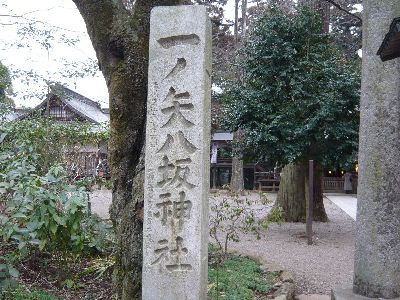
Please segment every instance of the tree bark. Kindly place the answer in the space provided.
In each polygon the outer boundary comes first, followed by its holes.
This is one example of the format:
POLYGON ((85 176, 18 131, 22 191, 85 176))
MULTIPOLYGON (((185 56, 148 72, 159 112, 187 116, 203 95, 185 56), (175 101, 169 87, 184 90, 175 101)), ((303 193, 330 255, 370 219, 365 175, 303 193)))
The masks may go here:
MULTIPOLYGON (((282 207, 284 214, 284 220, 287 222, 305 222, 306 218, 306 197, 308 197, 308 170, 305 164, 301 163, 295 164, 292 163, 285 166, 281 178, 279 190, 277 198, 276 205, 282 207)), ((323 201, 321 178, 321 174, 320 170, 317 170, 314 186, 314 207, 313 211, 314 215, 314 221, 326 222, 328 219, 324 208, 323 201)))
MULTIPOLYGON (((243 152, 240 146, 240 142, 242 139, 242 133, 240 129, 233 133, 232 150, 232 175, 230 185, 231 190, 235 192, 244 191, 244 184, 243 161, 243 152)), ((239 38, 238 34, 239 21, 238 17, 239 7, 239 0, 235 0, 235 20, 234 27, 235 47, 238 48, 239 46, 239 38)), ((242 0, 242 37, 241 41, 243 41, 245 37, 246 31, 246 20, 247 4, 247 0, 242 0)), ((240 71, 238 68, 236 71, 236 76, 240 81, 240 71)))
POLYGON ((243 160, 238 157, 233 157, 232 160, 232 174, 230 187, 233 192, 238 192, 244 190, 243 166, 243 160))
POLYGON ((243 167, 242 150, 240 146, 241 134, 240 129, 233 134, 232 149, 232 174, 231 178, 230 187, 233 192, 237 192, 245 190, 244 189, 244 180, 243 167))
POLYGON ((284 214, 284 220, 287 222, 304 222, 306 217, 305 187, 305 177, 306 169, 304 165, 300 164, 287 164, 283 169, 278 193, 276 203, 278 206, 282 207, 284 214))
POLYGON ((239 1, 241 0, 235 0, 235 12, 234 29, 234 36, 236 44, 237 44, 238 40, 238 19, 239 5, 239 1))
POLYGON ((246 36, 247 30, 247 0, 242 0, 242 35, 243 41, 246 36))
POLYGON ((150 11, 154 6, 183 4, 185 0, 136 0, 131 11, 126 10, 121 0, 73 0, 86 23, 87 29, 98 59, 100 68, 105 78, 109 94, 110 116, 109 164, 113 182, 113 197, 110 212, 116 235, 116 261, 114 275, 115 288, 118 299, 140 299, 141 294, 143 198, 144 164, 144 153, 147 89, 148 50, 150 11))
MULTIPOLYGON (((324 206, 323 200, 322 179, 323 171, 321 167, 317 165, 316 167, 315 165, 314 176, 314 198, 313 205, 314 203, 313 210, 313 221, 326 222, 328 221, 327 215, 324 206)), ((309 192, 308 188, 309 174, 308 169, 306 169, 305 184, 305 201, 307 200, 309 192)))

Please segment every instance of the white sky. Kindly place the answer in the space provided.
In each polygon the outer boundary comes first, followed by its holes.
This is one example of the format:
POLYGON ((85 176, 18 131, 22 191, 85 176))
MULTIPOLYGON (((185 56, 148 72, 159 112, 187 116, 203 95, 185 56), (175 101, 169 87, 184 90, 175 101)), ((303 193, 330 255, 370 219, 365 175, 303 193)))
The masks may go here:
MULTIPOLYGON (((85 25, 77 9, 71 0, 42 0, 38 1, 20 0, 0 0, 0 15, 6 14, 23 15, 25 19, 17 18, 0 17, 0 59, 11 71, 23 70, 27 72, 32 69, 43 78, 52 81, 59 81, 79 93, 101 103, 102 107, 108 107, 108 95, 106 85, 101 73, 99 70, 95 77, 88 76, 84 78, 68 77, 62 75, 68 68, 64 65, 74 61, 83 63, 89 59, 97 60, 89 38, 87 34, 85 25), (37 20, 43 22, 37 25, 44 30, 54 30, 54 36, 60 36, 64 34, 73 38, 79 36, 79 42, 73 46, 68 46, 63 43, 53 42, 51 48, 48 50, 39 44, 45 40, 39 37, 39 42, 34 38, 17 36, 18 25, 3 25, 18 22, 23 24, 32 20, 37 20), (23 47, 17 44, 26 44, 23 47)), ((14 101, 17 107, 25 106, 32 107, 42 102, 47 92, 46 83, 42 80, 28 84, 23 82, 26 75, 13 78, 14 101)), ((233 5, 235 0, 228 0, 228 7, 232 8, 227 14, 228 19, 234 19, 233 5)))
MULTIPOLYGON (((71 0, 42 0, 38 1, 16 0, 0 0, 0 14, 8 14, 11 9, 15 15, 21 15, 31 11, 24 18, 39 20, 46 23, 37 24, 46 30, 54 30, 54 36, 60 36, 64 34, 73 38, 78 36, 80 40, 74 47, 56 41, 48 51, 38 43, 44 41, 43 37, 38 37, 39 42, 32 37, 21 38, 16 34, 17 26, 1 25, 0 38, 0 58, 3 64, 13 70, 34 70, 46 79, 62 82, 72 89, 92 99, 100 102, 103 107, 108 107, 108 98, 106 85, 101 72, 97 72, 96 77, 78 78, 70 78, 60 75, 68 69, 65 65, 73 62, 84 63, 90 58, 96 60, 96 56, 86 31, 85 25, 77 9, 71 0), (19 47, 16 42, 30 45, 30 47, 19 47), (58 30, 56 27, 63 28, 58 30)), ((27 85, 20 82, 25 76, 13 80, 13 88, 16 95, 14 99, 17 106, 33 106, 41 102, 47 90, 44 81, 27 85), (32 98, 24 99, 22 98, 30 94, 32 98)), ((0 17, 0 23, 27 22, 23 19, 0 17)))
MULTIPOLYGON (((97 62, 96 56, 86 31, 85 25, 72 0, 0 0, 0 61, 12 71, 22 70, 26 72, 32 70, 47 80, 59 82, 89 98, 99 102, 104 107, 108 107, 108 95, 104 78, 99 70, 94 77, 88 76, 84 78, 70 77, 63 75, 66 71, 72 69, 68 67, 72 62, 83 64, 89 60, 97 62), (44 42, 43 36, 37 38, 27 35, 23 38, 17 35, 18 25, 3 25, 13 23, 26 23, 32 20, 41 21, 36 25, 43 30, 49 30, 54 37, 58 37, 64 34, 71 38, 79 37, 79 42, 73 46, 68 46, 64 43, 60 43, 56 38, 49 50, 39 44, 44 42), (23 15, 24 19, 13 17, 9 18, 1 16, 10 13, 14 15, 23 15)), ((23 75, 13 79, 14 98, 17 107, 25 106, 30 107, 42 102, 47 92, 45 81, 41 80, 37 82, 24 83, 26 78, 33 78, 30 76, 23 75)), ((225 18, 234 20, 234 0, 228 0, 227 8, 225 12, 225 18)), ((241 13, 239 8, 239 18, 241 13)), ((251 0, 248 5, 251 6, 251 0)))

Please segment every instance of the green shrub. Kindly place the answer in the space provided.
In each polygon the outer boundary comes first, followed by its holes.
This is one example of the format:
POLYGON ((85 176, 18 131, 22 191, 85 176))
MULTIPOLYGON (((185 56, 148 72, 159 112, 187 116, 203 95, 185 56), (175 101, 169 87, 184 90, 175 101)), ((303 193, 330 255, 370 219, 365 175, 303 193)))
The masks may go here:
POLYGON ((73 185, 67 184, 64 170, 60 165, 51 167, 45 176, 39 176, 33 172, 31 173, 29 168, 19 168, 2 175, 3 179, 2 186, 7 188, 2 192, 9 193, 5 211, 0 220, 0 233, 5 241, 15 241, 22 252, 26 252, 27 245, 37 245, 40 250, 52 251, 56 250, 63 251, 81 252, 96 244, 86 238, 92 236, 82 229, 94 228, 93 220, 87 217, 88 213, 87 209, 88 195, 84 187, 78 188, 73 185))
POLYGON ((284 212, 282 207, 278 206, 275 205, 271 210, 268 215, 266 219, 266 223, 265 221, 264 224, 272 223, 276 223, 280 225, 280 224, 284 223, 284 212))
POLYGON ((9 254, 8 255, 0 256, 0 294, 1 296, 2 291, 14 287, 17 283, 16 279, 17 279, 19 275, 19 271, 14 267, 15 256, 14 258, 13 255, 9 254))
POLYGON ((216 263, 209 266, 209 288, 208 295, 210 299, 243 300, 253 300, 255 293, 261 293, 266 294, 272 288, 273 284, 272 282, 275 275, 274 273, 263 273, 260 267, 260 264, 250 258, 238 256, 230 256, 220 264, 216 263))
POLYGON ((2 292, 0 290, 0 300, 56 300, 58 299, 54 296, 46 292, 37 290, 32 290, 22 286, 19 286, 15 288, 9 288, 2 292))
POLYGON ((257 220, 254 208, 253 209, 254 202, 248 198, 241 198, 238 193, 229 192, 229 194, 221 199, 218 199, 219 193, 210 199, 210 209, 212 213, 210 216, 210 227, 209 231, 210 237, 214 240, 220 254, 224 257, 227 255, 229 242, 239 242, 241 233, 247 234, 249 233, 255 235, 257 239, 260 239, 260 234, 261 224, 257 220))

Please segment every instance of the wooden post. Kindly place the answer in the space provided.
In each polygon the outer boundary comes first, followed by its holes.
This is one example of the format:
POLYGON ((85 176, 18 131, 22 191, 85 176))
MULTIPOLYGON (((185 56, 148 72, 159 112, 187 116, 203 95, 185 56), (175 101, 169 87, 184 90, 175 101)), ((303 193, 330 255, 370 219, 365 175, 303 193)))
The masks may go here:
POLYGON ((313 213, 313 209, 314 183, 314 162, 313 160, 309 160, 309 175, 308 186, 309 192, 308 190, 307 209, 307 217, 306 230, 308 241, 308 245, 312 245, 313 241, 312 240, 312 236, 313 232, 312 231, 313 213))

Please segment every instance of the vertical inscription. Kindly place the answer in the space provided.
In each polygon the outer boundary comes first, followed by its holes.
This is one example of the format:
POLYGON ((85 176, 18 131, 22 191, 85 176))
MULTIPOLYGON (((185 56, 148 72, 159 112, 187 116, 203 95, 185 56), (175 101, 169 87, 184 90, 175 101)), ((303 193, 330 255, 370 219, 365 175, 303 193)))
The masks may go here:
MULTIPOLYGON (((159 179, 157 183, 158 191, 158 196, 161 201, 155 205, 156 209, 154 215, 160 222, 163 227, 171 226, 172 235, 180 234, 181 231, 185 230, 183 220, 191 218, 190 212, 192 205, 191 201, 185 199, 187 190, 193 189, 196 185, 188 181, 192 166, 192 161, 191 157, 198 149, 185 135, 184 130, 188 130, 196 125, 190 116, 185 116, 183 111, 194 111, 194 106, 192 102, 191 91, 186 91, 179 93, 176 92, 178 83, 176 79, 179 73, 184 73, 187 66, 190 62, 190 58, 182 57, 177 59, 176 63, 165 78, 174 83, 166 92, 167 94, 160 109, 161 114, 160 127, 167 129, 166 137, 162 137, 165 141, 157 152, 164 155, 159 163, 157 167, 159 179), (179 194, 178 201, 171 201, 172 194, 179 194), (173 155, 173 159, 167 156, 173 155)), ((183 246, 184 242, 184 238, 180 236, 174 237, 168 236, 168 231, 165 231, 165 238, 158 241, 158 245, 154 245, 153 251, 155 259, 152 265, 157 264, 161 265, 167 272, 185 272, 193 270, 190 262, 182 263, 183 258, 188 252, 188 248, 183 246)), ((173 36, 161 38, 157 41, 163 48, 168 49, 173 47, 189 45, 196 46, 200 43, 198 35, 192 34, 191 35, 173 36)))
POLYGON ((206 290, 207 271, 207 225, 209 176, 208 171, 209 167, 210 87, 207 58, 210 41, 210 27, 205 8, 200 6, 180 6, 178 7, 158 7, 152 11, 151 24, 149 66, 149 87, 146 141, 145 198, 143 279, 143 299, 204 299, 206 290))

